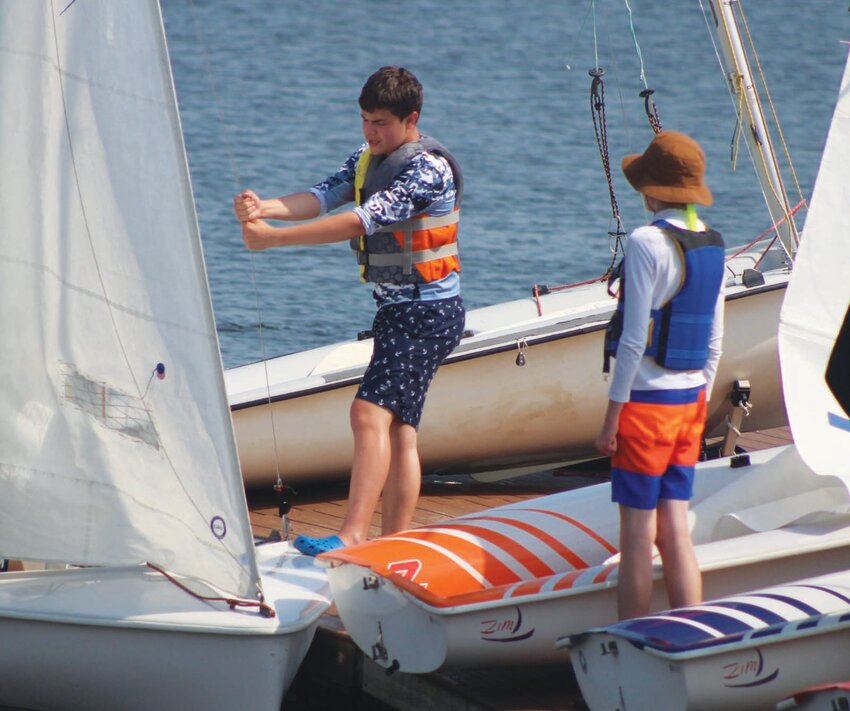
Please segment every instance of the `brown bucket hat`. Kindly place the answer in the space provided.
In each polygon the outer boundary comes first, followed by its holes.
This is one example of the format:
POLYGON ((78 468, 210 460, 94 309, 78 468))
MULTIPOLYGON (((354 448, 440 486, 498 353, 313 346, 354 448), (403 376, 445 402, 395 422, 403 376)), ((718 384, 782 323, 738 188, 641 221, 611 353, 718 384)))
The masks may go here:
POLYGON ((709 206, 713 201, 712 194, 703 181, 705 170, 705 157, 700 145, 693 139, 686 135, 675 131, 663 131, 656 135, 643 154, 629 155, 622 160, 622 169, 626 177, 635 190, 650 197, 670 203, 695 203, 709 206))

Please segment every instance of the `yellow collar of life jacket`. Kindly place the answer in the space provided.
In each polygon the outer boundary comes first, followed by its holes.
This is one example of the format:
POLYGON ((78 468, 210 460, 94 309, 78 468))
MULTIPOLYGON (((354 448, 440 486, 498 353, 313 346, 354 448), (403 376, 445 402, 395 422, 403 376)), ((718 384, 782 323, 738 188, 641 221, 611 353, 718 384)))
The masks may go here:
POLYGON ((455 180, 457 194, 455 210, 445 215, 436 216, 424 213, 409 219, 380 228, 373 235, 362 235, 351 240, 351 245, 356 254, 362 281, 402 284, 412 284, 435 281, 443 278, 453 271, 460 271, 457 240, 459 213, 458 203, 462 188, 462 174, 455 158, 434 139, 423 137, 418 141, 404 144, 382 160, 375 161, 368 147, 363 151, 355 167, 354 191, 356 204, 360 205, 372 194, 388 187, 415 155, 427 151, 445 158, 451 166, 455 180))

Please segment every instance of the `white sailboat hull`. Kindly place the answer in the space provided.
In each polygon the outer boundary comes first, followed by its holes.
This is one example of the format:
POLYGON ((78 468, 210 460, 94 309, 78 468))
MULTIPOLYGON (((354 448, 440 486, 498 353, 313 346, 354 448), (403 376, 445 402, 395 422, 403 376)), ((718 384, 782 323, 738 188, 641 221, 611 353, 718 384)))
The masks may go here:
MULTIPOLYGON (((426 673, 438 668, 563 661, 565 652, 556 649, 557 638, 616 620, 616 543, 618 535, 617 507, 610 501, 610 485, 602 484, 498 508, 387 537, 321 556, 331 564, 328 574, 336 606, 345 627, 362 650, 384 666, 408 672, 426 673), (535 575, 541 561, 553 572, 535 575)), ((728 459, 699 465, 694 506, 693 534, 707 596, 725 595, 806 575, 819 575, 844 566, 850 552, 850 518, 845 514, 816 514, 830 509, 847 510, 847 494, 840 488, 817 489, 808 475, 797 478, 805 469, 792 446, 752 453, 750 467, 730 468, 728 459)), ((658 564, 652 606, 657 610, 667 606, 658 564)))
POLYGON ((613 711, 623 708, 623 701, 630 711, 657 711, 660 699, 668 711, 715 711, 719 709, 757 711, 761 709, 775 709, 778 701, 796 689, 814 682, 840 679, 847 675, 847 660, 850 653, 850 631, 844 631, 773 645, 749 653, 739 650, 685 665, 672 664, 664 659, 644 654, 618 640, 618 660, 601 666, 602 647, 616 640, 607 635, 594 635, 593 642, 597 649, 584 652, 588 674, 577 674, 584 699, 591 711, 613 711), (766 686, 754 686, 744 689, 727 687, 718 682, 732 670, 744 666, 754 668, 758 665, 782 671, 781 678, 766 686), (613 682, 629 676, 628 684, 613 682), (583 682, 593 668, 593 678, 583 682), (620 671, 628 665, 628 672, 620 671))
POLYGON ((16 109, 0 112, 0 233, 21 237, 0 244, 0 319, 2 360, 18 373, 0 385, 0 539, 5 557, 54 565, 69 562, 83 568, 0 574, 0 705, 32 709, 276 709, 312 637, 318 615, 329 605, 325 573, 283 547, 255 549, 224 386, 220 354, 159 3, 155 0, 86 0, 82 2, 1 2, 0 10, 0 103, 16 109), (137 565, 145 560, 168 572, 171 578, 208 596, 254 598, 261 593, 278 614, 268 619, 256 612, 231 611, 226 603, 197 599, 156 571, 137 565))
MULTIPOLYGON (((338 572, 330 572, 338 610, 346 629, 361 649, 381 665, 409 673, 427 673, 440 669, 479 668, 518 664, 550 664, 566 661, 565 652, 556 648, 557 640, 569 631, 607 624, 617 619, 616 585, 606 585, 573 594, 540 595, 538 599, 518 598, 497 605, 445 610, 414 603, 402 590, 384 582, 382 588, 371 597, 368 608, 361 600, 351 605, 347 601, 372 573, 367 567, 345 566, 338 572), (387 650, 385 657, 373 646, 380 641, 387 650), (531 632, 533 636, 522 640, 523 635, 531 632)), ((778 582, 801 570, 807 573, 832 570, 846 562, 850 551, 850 528, 844 529, 840 546, 821 551, 792 553, 793 561, 772 556, 782 549, 774 548, 791 542, 792 536, 764 536, 749 563, 732 564, 715 570, 703 569, 705 590, 712 596, 723 595, 767 582, 778 582)), ((662 581, 657 578, 653 590, 652 609, 659 610, 668 606, 662 581)), ((730 546, 721 552, 730 556, 733 552, 730 546)), ((709 562, 701 556, 701 567, 709 562)), ((605 574, 602 567, 594 572, 605 574)))
POLYGON ((261 638, 160 630, 131 630, 119 628, 4 619, 0 618, 0 632, 4 640, 4 651, 0 653, 0 694, 5 704, 26 709, 179 709, 194 708, 217 709, 253 708, 277 711, 297 668, 312 638, 314 627, 299 634, 261 638), (93 672, 97 674, 97 684, 92 683, 93 672))
POLYGON ((259 552, 266 601, 276 608, 276 618, 265 618, 256 611, 232 611, 224 603, 199 601, 145 566, 118 568, 90 568, 1 574, 0 585, 0 705, 31 709, 219 709, 223 711, 241 708, 276 711, 311 643, 319 617, 329 604, 325 574, 280 544, 259 552), (278 566, 275 571, 262 563, 278 566))
MULTIPOLYGON (((777 588, 771 588, 730 599, 709 601, 696 606, 626 623, 647 629, 647 638, 617 631, 621 625, 580 635, 570 643, 570 656, 582 694, 591 711, 610 711, 626 708, 632 711, 649 711, 662 707, 671 711, 729 709, 774 709, 785 696, 813 685, 835 683, 847 677, 850 648, 850 601, 846 597, 850 575, 846 571, 777 588), (695 624, 703 619, 722 619, 743 625, 741 618, 758 623, 741 639, 734 635, 712 639, 682 648, 663 627, 668 617, 683 627, 682 620, 695 624), (772 607, 780 613, 787 605, 790 621, 766 625, 757 616, 772 607), (834 608, 825 612, 818 610, 817 598, 834 608), (711 615, 699 616, 700 611, 711 611, 711 615)), ((710 627, 712 635, 722 634, 710 627)))
MULTIPOLYGON (((541 315, 533 297, 468 312, 467 329, 472 331, 439 370, 430 389, 419 433, 419 449, 424 470, 433 473, 478 473, 539 468, 596 457, 592 444, 604 415, 608 385, 601 372, 603 333, 615 305, 602 282, 541 296, 541 315), (516 361, 522 347, 526 365, 519 367, 516 361)), ((267 484, 279 472, 288 483, 348 476, 353 449, 348 410, 371 354, 372 340, 342 343, 230 369, 225 374, 243 477, 249 485, 267 484)), ((739 283, 728 287, 724 348, 708 418, 708 434, 722 434, 733 407, 728 398, 735 380, 750 380, 754 408, 743 424, 745 431, 786 424, 779 379, 776 328, 789 273, 781 268, 767 272, 765 285, 748 289, 739 283)), ((729 268, 739 273, 755 261, 752 253, 731 260, 729 268)))

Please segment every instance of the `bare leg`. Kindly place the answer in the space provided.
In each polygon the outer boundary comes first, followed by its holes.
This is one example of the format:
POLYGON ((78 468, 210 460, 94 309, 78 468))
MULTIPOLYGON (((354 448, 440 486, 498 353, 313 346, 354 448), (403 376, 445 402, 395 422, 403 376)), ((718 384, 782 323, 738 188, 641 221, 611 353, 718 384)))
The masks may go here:
POLYGON ((639 509, 620 504, 620 540, 621 558, 618 575, 618 613, 621 620, 644 615, 649 612, 652 588, 652 557, 656 531, 656 510, 639 509))
POLYGON ((391 457, 390 432, 394 414, 390 410, 356 397, 349 412, 354 439, 354 455, 349 489, 348 508, 339 536, 346 545, 353 545, 366 539, 374 512, 388 476, 391 457))
POLYGON ((671 607, 680 607, 697 603, 702 600, 702 581, 688 525, 689 501, 661 499, 658 504, 658 539, 657 543, 663 563, 665 585, 671 607))
POLYGON ((396 418, 390 427, 391 458, 388 478, 383 491, 382 504, 382 534, 385 535, 409 528, 414 514, 421 486, 421 468, 417 447, 418 437, 416 429, 411 425, 402 422, 396 418))

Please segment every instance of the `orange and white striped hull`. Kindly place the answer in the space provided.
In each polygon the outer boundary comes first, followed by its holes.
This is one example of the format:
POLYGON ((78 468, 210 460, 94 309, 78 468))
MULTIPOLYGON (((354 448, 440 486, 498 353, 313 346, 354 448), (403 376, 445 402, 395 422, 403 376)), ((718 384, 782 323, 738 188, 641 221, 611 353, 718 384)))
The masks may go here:
MULTIPOLYGON (((403 532, 324 555, 337 609, 344 625, 362 650, 382 666, 409 672, 430 672, 437 668, 559 661, 566 653, 556 648, 557 638, 616 620, 618 514, 607 483, 510 505, 403 532)), ((803 524, 797 522, 814 512, 847 509, 848 492, 809 472, 792 446, 752 453, 750 466, 732 468, 728 458, 699 465, 693 505, 693 533, 707 596, 713 597, 828 572, 845 564, 850 550, 850 515, 830 516, 827 523, 803 524)), ((653 610, 666 608, 660 566, 656 566, 653 610)))

